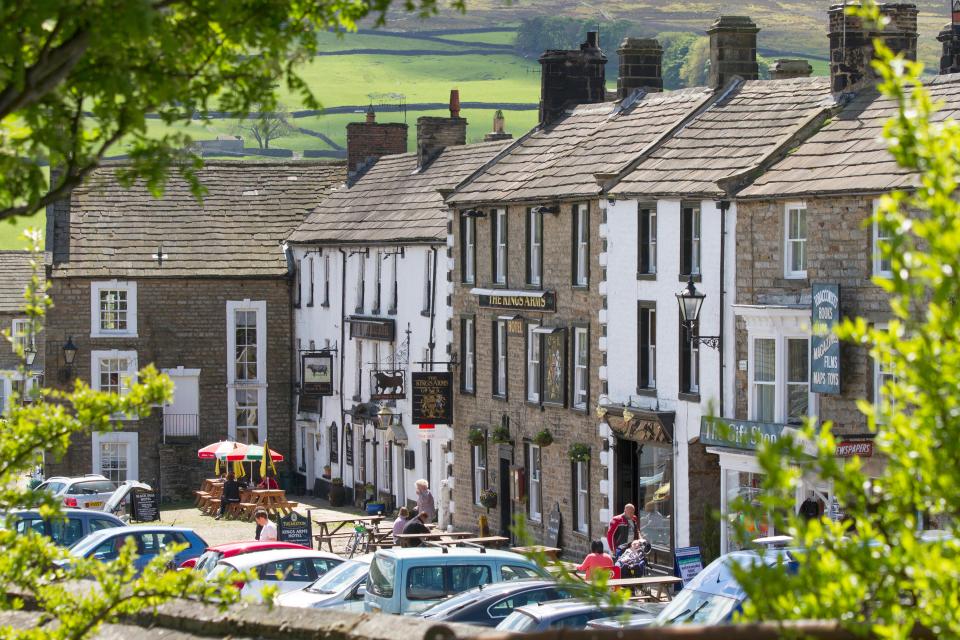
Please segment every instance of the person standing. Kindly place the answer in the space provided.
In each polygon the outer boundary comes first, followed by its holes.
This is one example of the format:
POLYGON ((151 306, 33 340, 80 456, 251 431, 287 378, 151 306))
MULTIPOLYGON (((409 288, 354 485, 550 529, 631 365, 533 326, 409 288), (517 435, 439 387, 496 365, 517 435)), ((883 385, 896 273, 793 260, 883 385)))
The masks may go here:
POLYGON ((433 521, 436 515, 436 511, 434 498, 429 489, 429 482, 424 479, 420 479, 415 482, 417 498, 416 509, 418 514, 427 513, 427 521, 433 521))
MULTIPOLYGON (((427 512, 419 512, 407 523, 403 530, 403 534, 426 534, 430 532, 426 525, 429 518, 427 512)), ((419 538, 413 538, 403 540, 402 546, 411 547, 418 547, 423 545, 423 540, 419 538)))
POLYGON ((218 520, 222 518, 227 508, 228 504, 237 503, 241 502, 240 489, 234 473, 230 472, 226 476, 221 497, 219 512, 215 519, 218 520))
POLYGON ((606 537, 611 554, 616 558, 622 550, 630 546, 633 541, 639 538, 639 526, 635 506, 629 503, 624 506, 624 512, 612 518, 606 534, 606 537))
POLYGON ((278 538, 276 525, 269 519, 267 511, 259 508, 255 513, 254 518, 259 529, 257 536, 257 541, 276 541, 278 538))

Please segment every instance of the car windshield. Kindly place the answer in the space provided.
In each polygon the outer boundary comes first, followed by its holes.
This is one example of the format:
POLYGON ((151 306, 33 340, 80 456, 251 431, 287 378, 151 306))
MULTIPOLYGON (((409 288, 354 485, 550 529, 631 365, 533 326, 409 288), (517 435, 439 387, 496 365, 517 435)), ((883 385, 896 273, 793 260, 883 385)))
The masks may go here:
POLYGON ((332 594, 338 593, 354 584, 359 579, 367 574, 370 565, 364 562, 349 561, 336 566, 318 579, 304 590, 316 593, 332 594))
POLYGON ((208 579, 213 580, 224 577, 237 572, 236 568, 229 564, 223 563, 217 563, 207 576, 208 579))
POLYGON ((83 538, 70 547, 70 552, 74 555, 83 557, 91 550, 97 546, 109 536, 109 530, 102 531, 93 533, 83 538))
POLYGON ((725 621, 739 604, 738 599, 716 594, 710 594, 688 588, 680 592, 674 599, 656 618, 656 625, 686 624, 691 623, 709 625, 715 624, 725 621))
POLYGON ((217 564, 223 555, 221 552, 212 550, 206 550, 197 560, 194 567, 196 571, 200 571, 202 575, 208 575, 217 565, 217 564))
POLYGON ((368 581, 368 592, 380 597, 389 598, 393 597, 394 591, 395 574, 396 560, 387 556, 377 554, 373 559, 370 566, 368 581))
POLYGON ((501 623, 496 626, 497 630, 505 631, 522 632, 533 630, 537 625, 537 620, 531 615, 519 610, 512 613, 504 619, 501 623))

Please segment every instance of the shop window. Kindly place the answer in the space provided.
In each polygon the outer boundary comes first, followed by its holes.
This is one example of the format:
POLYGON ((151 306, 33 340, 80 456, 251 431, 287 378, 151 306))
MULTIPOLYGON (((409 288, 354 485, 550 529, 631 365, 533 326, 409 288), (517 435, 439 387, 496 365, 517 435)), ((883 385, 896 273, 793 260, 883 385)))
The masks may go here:
POLYGON ((640 529, 654 547, 671 549, 672 493, 672 449, 668 447, 661 447, 650 444, 640 446, 638 466, 638 485, 640 490, 638 512, 640 529))
POLYGON ((743 542, 749 544, 749 540, 774 535, 775 531, 766 516, 756 517, 750 516, 738 508, 738 502, 742 501, 755 507, 759 506, 762 489, 763 475, 758 473, 731 469, 727 469, 724 474, 726 510, 726 552, 732 551, 744 548, 743 542), (737 535, 737 527, 743 528, 747 541, 739 541, 737 535))
POLYGON ((752 374, 753 398, 753 419, 762 422, 774 422, 776 418, 776 341, 771 338, 754 339, 754 348, 752 374))

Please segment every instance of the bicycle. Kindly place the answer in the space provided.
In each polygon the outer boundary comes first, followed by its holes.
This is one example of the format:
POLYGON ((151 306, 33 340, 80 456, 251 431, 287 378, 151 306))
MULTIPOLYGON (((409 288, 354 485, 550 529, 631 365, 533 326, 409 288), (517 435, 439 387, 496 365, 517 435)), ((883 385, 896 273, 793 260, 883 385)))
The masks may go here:
POLYGON ((347 558, 352 558, 354 554, 363 548, 366 544, 367 530, 363 524, 356 524, 354 527, 354 534, 348 539, 345 551, 347 558))

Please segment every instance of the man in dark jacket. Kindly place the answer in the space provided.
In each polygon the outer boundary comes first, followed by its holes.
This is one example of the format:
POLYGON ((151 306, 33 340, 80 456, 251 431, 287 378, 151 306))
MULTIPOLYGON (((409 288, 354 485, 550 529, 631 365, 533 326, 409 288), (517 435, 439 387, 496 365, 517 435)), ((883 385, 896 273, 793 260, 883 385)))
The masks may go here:
POLYGON ((638 520, 635 514, 636 510, 634 505, 629 503, 624 506, 623 513, 614 517, 611 521, 606 536, 611 553, 615 558, 619 552, 630 546, 633 541, 639 538, 639 529, 638 520))
POLYGON ((233 472, 227 474, 222 493, 219 512, 215 519, 221 519, 229 503, 239 503, 241 499, 240 494, 240 488, 233 472))
MULTIPOLYGON (((403 530, 403 534, 426 534, 430 532, 425 523, 429 520, 429 513, 425 512, 420 512, 407 523, 403 530)), ((409 539, 403 539, 402 546, 411 547, 417 547, 423 545, 423 540, 419 538, 413 538, 409 539)))

